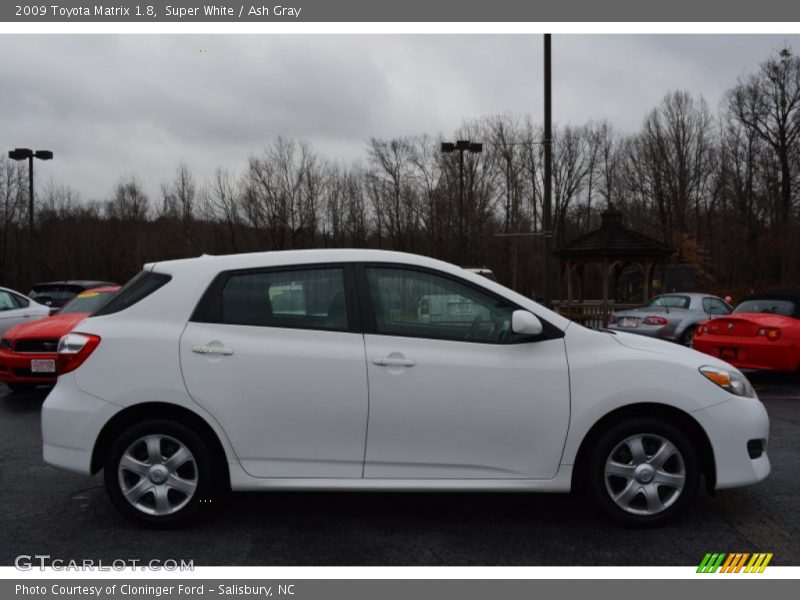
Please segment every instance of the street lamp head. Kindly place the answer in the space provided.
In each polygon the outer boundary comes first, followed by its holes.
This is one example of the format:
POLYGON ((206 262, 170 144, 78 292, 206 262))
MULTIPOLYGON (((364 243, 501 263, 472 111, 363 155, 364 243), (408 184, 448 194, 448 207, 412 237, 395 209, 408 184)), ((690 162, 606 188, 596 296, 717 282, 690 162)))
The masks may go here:
POLYGON ((49 160, 53 159, 53 152, 48 150, 37 150, 34 155, 37 159, 44 160, 49 160))
POLYGON ((441 145, 441 152, 446 153, 450 153, 454 151, 455 151, 455 144, 448 142, 443 142, 441 145))
POLYGON ((8 155, 10 159, 18 161, 28 159, 35 155, 31 149, 23 148, 17 148, 10 151, 8 155))
POLYGON ((482 151, 482 143, 471 143, 469 147, 469 151, 472 153, 481 153, 482 151))

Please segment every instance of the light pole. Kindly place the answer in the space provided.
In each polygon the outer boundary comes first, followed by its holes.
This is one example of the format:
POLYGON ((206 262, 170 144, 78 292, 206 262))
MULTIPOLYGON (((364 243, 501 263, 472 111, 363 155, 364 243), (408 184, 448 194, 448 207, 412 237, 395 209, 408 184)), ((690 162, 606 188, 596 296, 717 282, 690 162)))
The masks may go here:
POLYGON ((544 174, 543 230, 545 234, 544 239, 543 290, 543 304, 549 308, 551 304, 552 254, 552 143, 552 115, 551 60, 551 34, 544 34, 544 41, 544 174))
POLYGON ((29 178, 29 263, 28 267, 29 271, 30 284, 35 283, 35 257, 34 234, 34 158, 42 160, 51 160, 53 157, 53 152, 48 150, 39 150, 35 151, 25 148, 17 148, 10 151, 8 155, 10 159, 18 161, 27 159, 29 168, 28 172, 29 178))
POLYGON ((454 143, 444 142, 441 145, 441 152, 446 153, 459 152, 459 200, 458 233, 458 250, 457 261, 459 266, 463 266, 465 251, 464 245, 465 241, 464 236, 464 152, 477 153, 482 152, 482 143, 477 143, 466 140, 459 140, 454 143))

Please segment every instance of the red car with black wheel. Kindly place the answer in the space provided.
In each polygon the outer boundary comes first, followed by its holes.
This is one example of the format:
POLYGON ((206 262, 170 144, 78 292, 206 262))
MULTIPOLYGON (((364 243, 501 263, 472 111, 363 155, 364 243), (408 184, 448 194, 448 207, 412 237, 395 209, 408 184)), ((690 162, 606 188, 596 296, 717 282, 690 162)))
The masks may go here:
POLYGON ((0 341, 0 382, 4 382, 13 392, 27 392, 39 385, 53 385, 57 379, 57 349, 60 338, 69 333, 81 322, 97 309, 104 305, 119 288, 119 286, 107 286, 84 291, 67 303, 61 311, 54 315, 31 323, 22 324, 7 330, 0 341))
POLYGON ((751 369, 771 371, 800 372, 800 293, 766 293, 747 297, 727 316, 701 322, 696 327, 693 347, 697 350, 719 358, 741 369, 751 369))

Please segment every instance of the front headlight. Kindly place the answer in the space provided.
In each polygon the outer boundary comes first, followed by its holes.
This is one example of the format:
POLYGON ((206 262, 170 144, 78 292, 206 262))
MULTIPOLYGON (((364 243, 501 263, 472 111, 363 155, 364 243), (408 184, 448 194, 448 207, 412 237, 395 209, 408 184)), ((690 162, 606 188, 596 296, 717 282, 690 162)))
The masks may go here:
POLYGON ((755 398, 755 391, 746 377, 737 371, 730 370, 717 367, 703 366, 699 370, 702 375, 709 380, 730 393, 735 395, 744 397, 755 398))

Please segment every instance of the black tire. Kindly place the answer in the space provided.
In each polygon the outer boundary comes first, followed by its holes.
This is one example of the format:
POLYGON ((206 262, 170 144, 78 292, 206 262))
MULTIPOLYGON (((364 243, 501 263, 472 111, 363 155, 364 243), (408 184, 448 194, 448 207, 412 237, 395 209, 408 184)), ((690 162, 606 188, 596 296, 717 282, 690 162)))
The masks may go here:
MULTIPOLYGON (((172 420, 158 419, 134 424, 124 431, 110 446, 104 465, 104 477, 106 489, 116 508, 129 520, 144 527, 159 529, 178 528, 198 521, 209 516, 225 489, 220 457, 216 457, 209 444, 191 428, 172 420), (184 505, 169 514, 149 514, 126 499, 122 488, 123 482, 131 487, 139 483, 139 479, 145 480, 143 486, 154 484, 145 476, 140 476, 127 471, 118 472, 123 455, 129 452, 131 446, 146 436, 152 436, 163 439, 159 447, 184 445, 191 454, 191 460, 187 460, 182 469, 192 469, 188 479, 194 478, 196 486, 191 496, 170 487, 166 481, 160 487, 167 486, 175 505, 184 505)), ((155 491, 145 491, 138 505, 155 510, 155 491)), ((137 445, 130 453, 141 452, 141 446, 137 445)), ((163 455, 168 459, 175 453, 163 455)), ((145 442, 144 451, 148 451, 145 442)))
POLYGON ((607 515, 624 524, 636 526, 648 526, 662 523, 684 508, 696 497, 701 471, 698 452, 691 440, 678 428, 669 422, 653 418, 639 417, 625 420, 612 426, 600 435, 591 449, 584 474, 590 497, 607 515), (628 441, 640 436, 643 440, 647 465, 656 457, 649 454, 660 449, 659 439, 668 441, 677 451, 678 457, 674 453, 659 471, 639 474, 642 478, 649 477, 649 484, 634 477, 630 479, 613 475, 606 476, 606 465, 609 458, 615 458, 617 463, 625 463, 625 469, 631 468, 637 461, 631 456, 629 464, 624 460, 626 452, 631 452, 628 441), (684 477, 682 487, 678 493, 677 488, 655 482, 652 478, 665 479, 673 475, 680 476, 682 471, 684 477), (658 497, 651 505, 645 490, 652 494, 654 490, 658 497), (634 493, 630 502, 625 502, 623 492, 634 493), (611 494, 616 494, 627 507, 623 508, 611 494), (647 514, 655 506, 663 505, 663 509, 647 514))
POLYGON ((687 347, 692 347, 693 345, 694 334, 696 325, 689 325, 686 329, 681 336, 680 340, 680 344, 687 347))
POLYGON ((18 394, 24 394, 33 392, 36 388, 36 384, 32 383, 6 383, 13 393, 18 394))

